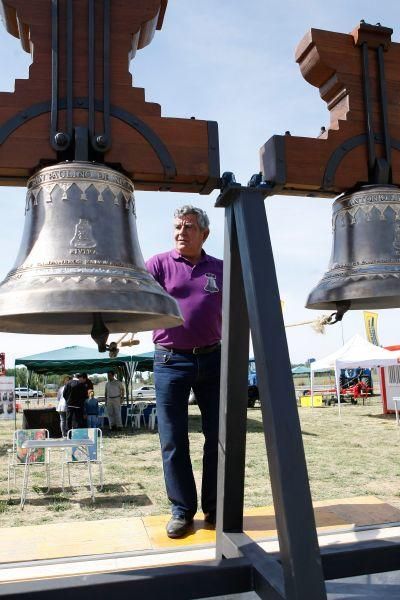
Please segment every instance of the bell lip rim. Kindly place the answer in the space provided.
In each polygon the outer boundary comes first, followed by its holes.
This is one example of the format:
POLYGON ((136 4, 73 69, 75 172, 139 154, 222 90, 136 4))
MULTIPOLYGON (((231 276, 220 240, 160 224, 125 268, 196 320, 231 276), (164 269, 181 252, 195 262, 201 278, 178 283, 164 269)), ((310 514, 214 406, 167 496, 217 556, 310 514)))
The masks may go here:
POLYGON ((352 297, 348 295, 345 297, 337 298, 330 300, 310 300, 310 296, 305 304, 305 308, 311 310, 337 310, 337 305, 344 302, 350 302, 349 310, 353 311, 360 310, 380 310, 400 308, 400 293, 397 293, 397 295, 393 294, 385 297, 379 296, 372 296, 360 297, 360 295, 352 297))
MULTIPOLYGON (((13 315, 0 315, 0 332, 8 333, 34 335, 90 335, 92 323, 90 319, 84 322, 78 323, 61 323, 57 317, 60 316, 81 314, 91 316, 96 311, 90 311, 83 313, 83 311, 53 312, 46 311, 44 314, 52 318, 39 323, 29 323, 30 316, 43 314, 43 312, 29 313, 24 313, 13 315), (21 323, 20 327, 13 323, 8 322, 13 318, 21 323), (20 319, 25 316, 26 321, 20 319)), ((157 313, 146 313, 139 311, 127 313, 127 311, 113 311, 101 311, 110 334, 119 334, 128 331, 141 332, 152 331, 156 329, 167 329, 180 326, 185 322, 182 316, 168 315, 157 313), (144 323, 141 325, 133 319, 125 318, 124 320, 108 321, 107 314, 116 314, 141 315, 145 316, 147 321, 153 321, 149 327, 149 323, 144 323), (158 315, 159 324, 155 318, 154 318, 158 315)))

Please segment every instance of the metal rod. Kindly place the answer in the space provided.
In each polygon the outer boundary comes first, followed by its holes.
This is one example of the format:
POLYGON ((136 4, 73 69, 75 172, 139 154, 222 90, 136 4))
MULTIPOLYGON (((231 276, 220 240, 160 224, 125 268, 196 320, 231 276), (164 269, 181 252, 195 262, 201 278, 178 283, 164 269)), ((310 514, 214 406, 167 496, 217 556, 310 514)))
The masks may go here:
POLYGON ((73 128, 73 24, 73 0, 68 0, 67 5, 67 45, 66 49, 67 55, 67 127, 67 133, 69 137, 69 142, 72 138, 73 128))
POLYGON ((389 169, 391 169, 391 142, 389 129, 388 108, 386 81, 385 75, 384 54, 383 46, 381 44, 377 50, 378 62, 380 95, 381 103, 380 103, 382 115, 383 133, 383 137, 386 159, 389 169))
POLYGON ((361 46, 362 52, 363 87, 364 95, 364 100, 366 115, 367 136, 368 158, 368 162, 370 174, 372 173, 375 166, 376 158, 374 133, 373 126, 372 103, 370 86, 369 75, 369 67, 368 46, 366 42, 363 42, 361 46))
POLYGON ((104 0, 103 5, 103 54, 103 117, 104 127, 105 145, 101 148, 104 152, 109 147, 111 140, 110 108, 110 29, 111 25, 110 0, 104 0))
POLYGON ((51 48, 51 61, 52 83, 51 108, 51 125, 50 140, 53 147, 55 143, 55 138, 58 128, 58 62, 59 58, 58 47, 58 0, 52 0, 51 5, 51 19, 52 25, 51 48))
POLYGON ((303 445, 280 301, 279 292, 267 220, 265 212, 263 192, 256 188, 242 188, 241 192, 234 204, 236 225, 246 298, 256 364, 270 476, 287 599, 305 600, 314 599, 326 599, 326 594, 317 537, 303 445))
POLYGON ((247 408, 247 392, 249 337, 249 326, 234 216, 233 206, 228 206, 225 210, 225 237, 224 260, 222 347, 221 368, 219 447, 218 472, 217 517, 217 557, 222 557, 224 553, 222 545, 222 531, 239 532, 243 531, 243 517, 247 408))
MULTIPOLYGON (((136 130, 148 143, 152 148, 157 156, 162 166, 166 178, 173 179, 177 172, 174 160, 164 143, 154 130, 137 116, 123 109, 111 105, 110 109, 111 115, 115 118, 120 120, 136 130)), ((17 113, 7 121, 0 128, 0 146, 4 143, 9 136, 17 129, 32 119, 51 111, 51 101, 46 101, 35 104, 24 110, 17 113)), ((73 102, 74 108, 87 110, 89 106, 89 102, 88 98, 76 97, 73 102)), ((59 107, 61 110, 66 109, 67 104, 65 98, 59 99, 59 107)), ((95 107, 96 111, 102 111, 102 106, 100 102, 95 101, 95 107)), ((165 186, 165 181, 160 181, 160 186, 165 186)), ((400 141, 398 145, 400 150, 400 141)))
POLYGON ((88 126, 90 139, 95 133, 95 4, 94 0, 89 0, 88 9, 89 7, 89 13, 88 17, 89 21, 88 25, 89 30, 88 35, 88 87, 89 109, 89 115, 88 126))

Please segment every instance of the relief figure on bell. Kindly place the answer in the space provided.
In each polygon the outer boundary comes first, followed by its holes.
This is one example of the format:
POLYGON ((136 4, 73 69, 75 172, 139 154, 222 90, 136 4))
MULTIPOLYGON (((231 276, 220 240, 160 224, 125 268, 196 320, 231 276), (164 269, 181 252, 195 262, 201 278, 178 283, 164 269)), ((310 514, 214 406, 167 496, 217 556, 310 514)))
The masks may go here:
POLYGON ((94 238, 92 230, 92 226, 88 219, 79 219, 78 223, 75 226, 75 233, 70 243, 71 246, 75 248, 95 248, 97 244, 94 238))

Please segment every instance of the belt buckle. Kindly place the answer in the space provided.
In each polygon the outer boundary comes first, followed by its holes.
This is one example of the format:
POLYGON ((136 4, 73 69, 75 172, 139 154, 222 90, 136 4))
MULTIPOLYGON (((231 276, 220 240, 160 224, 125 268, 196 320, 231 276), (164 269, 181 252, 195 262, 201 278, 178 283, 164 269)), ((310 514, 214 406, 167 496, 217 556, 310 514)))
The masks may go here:
POLYGON ((192 350, 192 352, 194 355, 202 353, 201 352, 201 347, 194 347, 192 350))

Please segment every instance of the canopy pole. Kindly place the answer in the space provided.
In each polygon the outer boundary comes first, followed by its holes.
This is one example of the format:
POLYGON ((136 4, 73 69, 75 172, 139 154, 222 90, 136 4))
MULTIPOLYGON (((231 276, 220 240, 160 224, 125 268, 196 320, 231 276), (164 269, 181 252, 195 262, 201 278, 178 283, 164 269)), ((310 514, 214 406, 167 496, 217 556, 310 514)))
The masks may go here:
MULTIPOLYGON (((16 385, 16 366, 15 357, 14 359, 14 431, 16 431, 17 427, 17 422, 16 424, 17 418, 17 405, 15 389, 16 385)), ((19 397, 21 409, 22 409, 22 405, 21 398, 19 397)))
POLYGON ((311 370, 311 376, 310 380, 311 386, 311 405, 313 411, 314 406, 314 402, 313 398, 314 392, 314 372, 315 371, 311 370))
POLYGON ((338 366, 337 361, 335 363, 335 379, 336 387, 338 402, 338 412, 340 418, 341 416, 341 407, 340 388, 340 378, 338 366))

